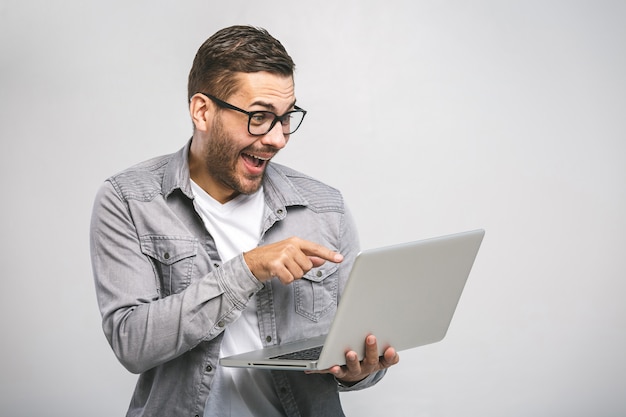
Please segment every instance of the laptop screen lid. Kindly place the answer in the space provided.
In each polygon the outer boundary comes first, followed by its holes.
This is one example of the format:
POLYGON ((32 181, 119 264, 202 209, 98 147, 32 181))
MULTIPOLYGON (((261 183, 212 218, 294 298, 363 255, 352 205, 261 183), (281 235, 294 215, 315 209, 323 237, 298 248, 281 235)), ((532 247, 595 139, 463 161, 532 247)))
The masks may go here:
MULTIPOLYGON (((331 366, 345 364, 345 353, 353 349, 362 360, 364 353, 364 342, 367 335, 375 334, 380 356, 389 345, 399 351, 441 341, 446 334, 484 235, 484 230, 473 231, 362 251, 356 258, 332 324, 319 359, 300 362, 292 360, 270 359, 287 346, 274 346, 257 351, 221 359, 220 363, 225 366, 257 367, 275 369, 325 369, 331 366)), ((291 344, 304 348, 306 341, 291 344)), ((315 340, 318 344, 325 340, 322 335, 315 340)))

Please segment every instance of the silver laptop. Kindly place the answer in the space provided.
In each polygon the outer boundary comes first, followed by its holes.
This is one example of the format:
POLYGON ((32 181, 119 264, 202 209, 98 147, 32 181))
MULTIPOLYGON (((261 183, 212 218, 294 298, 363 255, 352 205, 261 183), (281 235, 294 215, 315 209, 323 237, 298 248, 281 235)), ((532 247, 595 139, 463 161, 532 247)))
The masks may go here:
POLYGON ((251 367, 286 370, 323 370, 335 365, 345 365, 345 353, 352 349, 363 359, 365 337, 370 334, 376 335, 380 356, 389 345, 399 351, 441 341, 445 336, 483 238, 485 230, 476 230, 462 233, 364 251, 357 256, 328 334, 300 341, 269 347, 255 351, 222 358, 219 364, 230 367, 251 367))

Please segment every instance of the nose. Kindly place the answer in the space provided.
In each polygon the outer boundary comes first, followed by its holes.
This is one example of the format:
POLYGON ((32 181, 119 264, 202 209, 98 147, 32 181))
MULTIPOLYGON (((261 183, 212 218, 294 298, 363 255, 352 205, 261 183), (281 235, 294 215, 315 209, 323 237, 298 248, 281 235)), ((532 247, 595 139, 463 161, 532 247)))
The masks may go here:
POLYGON ((286 144, 288 140, 289 136, 283 133, 283 129, 281 123, 276 123, 269 132, 264 135, 261 139, 261 143, 265 145, 271 146, 277 149, 282 149, 286 144))

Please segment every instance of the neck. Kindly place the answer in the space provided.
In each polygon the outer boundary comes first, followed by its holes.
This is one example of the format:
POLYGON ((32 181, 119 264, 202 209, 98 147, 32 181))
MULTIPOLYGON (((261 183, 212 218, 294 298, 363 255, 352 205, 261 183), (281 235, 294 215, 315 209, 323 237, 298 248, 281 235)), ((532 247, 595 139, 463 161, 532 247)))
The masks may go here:
POLYGON ((199 140, 192 140, 192 142, 188 156, 190 177, 197 185, 213 198, 223 204, 231 200, 240 194, 238 191, 234 190, 218 181, 208 173, 204 160, 201 156, 203 151, 198 146, 199 140))

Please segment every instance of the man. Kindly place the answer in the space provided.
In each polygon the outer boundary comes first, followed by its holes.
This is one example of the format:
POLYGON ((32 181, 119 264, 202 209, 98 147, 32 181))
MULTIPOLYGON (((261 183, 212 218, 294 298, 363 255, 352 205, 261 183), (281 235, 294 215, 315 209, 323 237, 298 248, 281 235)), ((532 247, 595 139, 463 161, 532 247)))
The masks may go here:
POLYGON ((242 25, 220 30, 200 47, 189 75, 189 108, 194 127, 192 139, 177 153, 144 162, 108 179, 97 194, 92 217, 91 234, 92 262, 105 335, 120 361, 129 371, 140 374, 127 416, 341 416, 338 391, 359 389, 374 385, 399 358, 392 347, 378 358, 375 336, 367 336, 365 358, 359 362, 354 351, 346 354, 347 364, 316 373, 222 368, 219 357, 327 332, 358 249, 356 229, 338 191, 291 169, 270 162, 298 128, 306 112, 296 105, 293 76, 294 64, 282 45, 264 30, 242 25))

